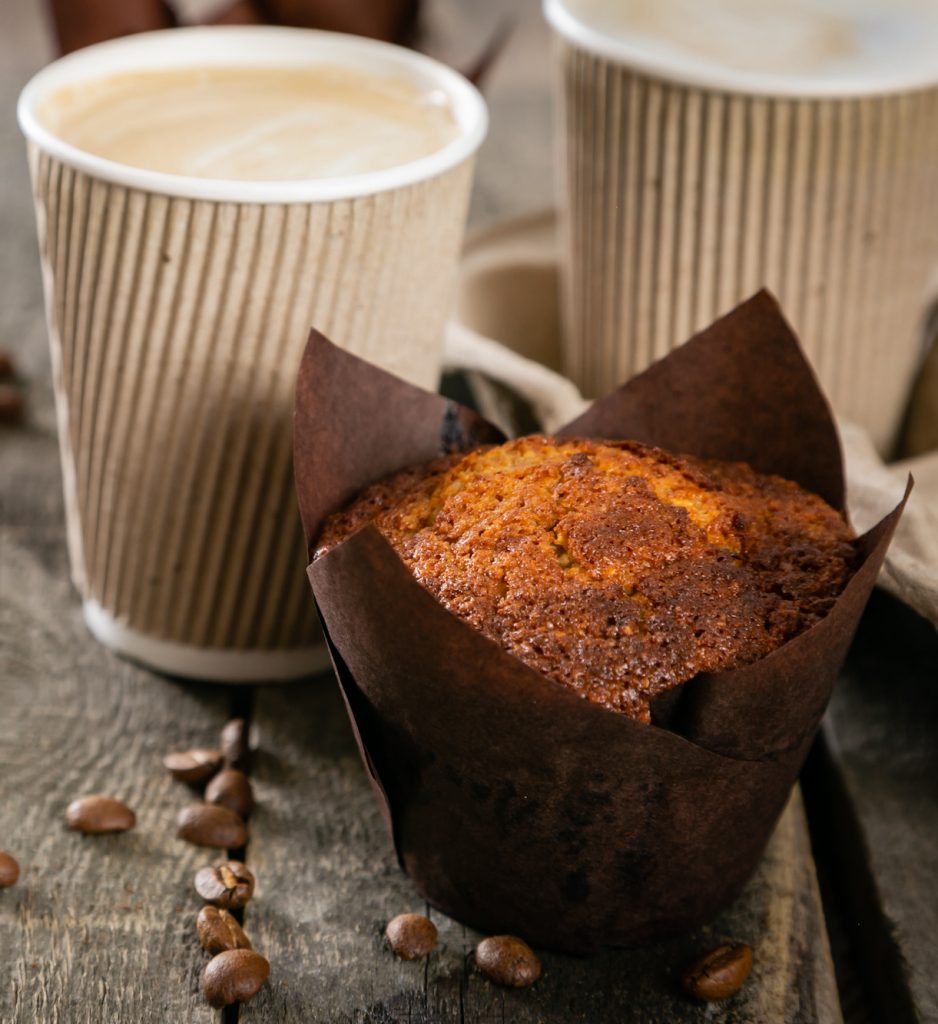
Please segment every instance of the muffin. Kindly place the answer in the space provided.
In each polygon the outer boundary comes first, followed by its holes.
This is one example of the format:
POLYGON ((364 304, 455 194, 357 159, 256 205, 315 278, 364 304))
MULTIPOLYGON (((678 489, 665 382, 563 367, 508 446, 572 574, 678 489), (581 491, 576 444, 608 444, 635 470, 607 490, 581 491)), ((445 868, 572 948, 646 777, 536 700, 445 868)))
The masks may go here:
POLYGON ((532 668, 593 703, 648 723, 654 698, 702 672, 720 672, 754 662, 824 617, 854 571, 853 535, 843 517, 816 495, 781 477, 758 473, 747 465, 675 455, 639 442, 553 438, 537 435, 452 455, 399 472, 367 488, 350 506, 326 520, 315 553, 316 559, 370 522, 376 526, 416 577, 448 610, 532 668))
POLYGON ((755 869, 810 747, 903 506, 854 541, 837 511, 845 507, 843 460, 833 417, 792 331, 771 297, 762 292, 605 397, 559 433, 593 442, 531 438, 509 443, 473 411, 405 383, 312 333, 300 368, 294 434, 297 491, 309 554, 320 553, 307 569, 342 695, 371 785, 398 859, 422 897, 448 915, 487 934, 514 934, 531 944, 583 954, 605 945, 629 945, 702 924, 738 894, 755 869), (628 443, 634 438, 693 460, 628 443), (439 453, 463 452, 429 465, 439 453))

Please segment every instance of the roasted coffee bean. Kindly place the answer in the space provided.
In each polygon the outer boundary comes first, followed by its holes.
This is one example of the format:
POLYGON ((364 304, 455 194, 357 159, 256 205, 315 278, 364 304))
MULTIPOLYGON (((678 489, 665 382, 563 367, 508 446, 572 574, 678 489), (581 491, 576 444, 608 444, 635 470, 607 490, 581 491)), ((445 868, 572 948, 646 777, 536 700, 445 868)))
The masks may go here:
POLYGON ((487 938, 478 944, 475 951, 475 962, 480 971, 493 982, 503 986, 521 988, 532 986, 541 975, 541 964, 531 948, 519 938, 508 935, 502 935, 487 938))
POLYGON ((436 947, 438 932, 434 924, 425 916, 414 913, 405 913, 397 916, 388 923, 385 934, 393 952, 399 957, 405 960, 415 960, 426 956, 436 947))
POLYGON ((268 961, 256 952, 246 949, 235 949, 219 953, 207 965, 202 976, 202 991, 210 1006, 218 1008, 237 1002, 246 1002, 254 996, 270 974, 268 961))
POLYGON ((728 943, 713 949, 690 966, 681 976, 681 985, 687 994, 700 1001, 716 1001, 725 999, 737 992, 750 973, 753 960, 751 947, 744 943, 728 943))
POLYGON ((191 805, 183 809, 177 817, 177 836, 194 844, 223 849, 235 849, 244 846, 247 840, 247 829, 242 819, 235 813, 224 807, 204 803, 191 805))
POLYGON ((229 950, 238 949, 251 949, 252 945, 238 922, 228 911, 212 906, 205 906, 200 910, 197 920, 197 930, 201 944, 206 951, 213 955, 229 950))
POLYGON ((19 865, 13 856, 4 851, 0 850, 0 889, 13 886, 18 881, 20 870, 19 865))
POLYGON ((243 718, 235 718, 226 723, 221 732, 220 743, 226 764, 230 767, 245 768, 249 752, 249 745, 248 728, 243 718))
POLYGON ((208 784, 204 793, 206 802, 228 808, 243 818, 248 818, 254 805, 253 790, 250 782, 246 774, 238 769, 227 768, 218 773, 208 784))
POLYGON ((255 878, 251 871, 241 862, 228 861, 220 865, 202 868, 196 874, 194 883, 196 891, 207 902, 221 908, 232 910, 244 907, 254 894, 255 878))
POLYGON ((105 795, 90 795, 71 801, 66 810, 66 821, 69 828, 86 834, 98 834, 125 831, 134 827, 136 823, 135 813, 119 800, 105 795))
POLYGON ((0 378, 7 379, 16 376, 15 363, 12 354, 6 350, 0 350, 0 378))
POLYGON ((170 753, 163 758, 163 764, 177 780, 192 784, 200 783, 212 777, 221 767, 223 760, 222 752, 218 750, 198 748, 186 751, 170 753))
POLYGON ((0 425, 14 426, 20 424, 24 417, 25 405, 22 393, 15 384, 0 384, 0 425))

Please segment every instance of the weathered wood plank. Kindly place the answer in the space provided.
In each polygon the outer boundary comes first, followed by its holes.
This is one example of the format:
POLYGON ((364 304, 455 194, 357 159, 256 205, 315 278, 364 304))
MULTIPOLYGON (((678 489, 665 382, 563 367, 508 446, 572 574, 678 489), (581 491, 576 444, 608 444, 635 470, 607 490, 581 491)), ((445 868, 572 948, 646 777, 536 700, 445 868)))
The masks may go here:
POLYGON ((0 1019, 11 1024, 74 1024, 122 1020, 138 1022, 209 1021, 215 1017, 198 995, 198 978, 204 959, 193 928, 199 902, 192 888, 192 875, 210 856, 174 837, 174 813, 192 796, 170 779, 159 763, 168 746, 212 741, 228 712, 227 693, 221 689, 182 687, 117 660, 93 642, 84 630, 73 591, 60 574, 52 575, 21 546, 3 541, 3 596, 0 605, 2 708, 0 715, 0 845, 14 853, 23 868, 19 884, 0 894, 0 1019), (72 797, 91 792, 108 792, 125 800, 137 813, 138 825, 132 832, 115 836, 83 837, 65 829, 63 811, 72 797))
POLYGON ((817 822, 838 904, 845 918, 846 939, 859 960, 859 982, 874 1013, 893 1022, 938 1021, 938 979, 934 970, 938 914, 938 746, 935 735, 938 712, 938 635, 930 624, 884 593, 876 592, 867 610, 831 704, 823 731, 824 743, 811 764, 812 815, 817 822))
POLYGON ((530 992, 503 992, 473 972, 468 957, 480 936, 434 911, 442 941, 427 965, 400 963, 385 949, 381 930, 388 919, 401 911, 426 909, 397 866, 373 802, 334 684, 325 679, 306 684, 258 692, 253 725, 261 747, 254 769, 258 800, 249 860, 258 877, 258 894, 247 911, 246 928, 258 947, 271 957, 271 986, 240 1013, 242 1022, 361 1024, 447 1024, 591 1022, 652 1021, 835 1022, 840 1014, 800 798, 796 795, 778 827, 762 865, 742 897, 708 927, 690 935, 632 950, 606 951, 587 959, 544 953, 544 978, 530 992), (745 939, 755 948, 756 968, 744 991, 717 1010, 702 1009, 685 1000, 676 987, 676 975, 688 961, 726 937, 745 939))

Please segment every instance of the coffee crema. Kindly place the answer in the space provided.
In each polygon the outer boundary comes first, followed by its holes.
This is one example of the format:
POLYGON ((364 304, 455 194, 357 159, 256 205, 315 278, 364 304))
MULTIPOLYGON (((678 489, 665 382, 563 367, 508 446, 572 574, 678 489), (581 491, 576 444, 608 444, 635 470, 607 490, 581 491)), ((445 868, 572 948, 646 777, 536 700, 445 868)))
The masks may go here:
POLYGON ((817 79, 876 80, 883 76, 902 74, 913 68, 934 69, 938 30, 938 9, 933 0, 788 0, 784 3, 754 0, 637 0, 562 0, 562 4, 577 20, 613 40, 627 41, 638 47, 646 58, 699 62, 713 68, 781 75, 806 75, 817 79))
POLYGON ((429 156, 457 137, 459 130, 447 97, 440 90, 424 90, 403 78, 326 64, 300 67, 206 66, 127 72, 85 80, 53 92, 38 108, 39 119, 56 137, 88 153, 125 165, 171 174, 210 179, 269 181, 346 177, 385 170, 429 156))

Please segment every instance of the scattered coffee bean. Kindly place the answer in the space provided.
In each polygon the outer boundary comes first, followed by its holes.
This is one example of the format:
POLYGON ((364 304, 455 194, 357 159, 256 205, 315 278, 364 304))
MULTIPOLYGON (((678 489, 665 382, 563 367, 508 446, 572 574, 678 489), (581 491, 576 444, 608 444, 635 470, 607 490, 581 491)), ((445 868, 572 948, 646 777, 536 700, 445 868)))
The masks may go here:
POLYGON ((207 965, 202 976, 202 991, 210 1006, 218 1008, 237 1002, 246 1002, 258 992, 269 974, 269 963, 263 956, 249 949, 234 949, 219 953, 207 965))
POLYGON ((212 777, 221 767, 223 759, 221 751, 217 750, 196 748, 188 751, 170 753, 164 757, 163 764, 177 780, 192 784, 200 783, 212 777))
POLYGON ((0 425, 8 425, 12 426, 20 424, 24 417, 25 405, 22 393, 16 385, 10 384, 0 384, 0 425))
POLYGON ((531 948, 519 938, 507 935, 485 938, 475 949, 475 961, 477 966, 484 975, 497 984, 509 987, 523 988, 533 985, 541 975, 541 964, 531 948))
POLYGON ((220 865, 202 868, 196 874, 194 883, 196 891, 207 902, 221 908, 232 910, 244 907, 253 895, 255 884, 255 876, 242 862, 228 861, 220 865))
POLYGON ((125 831, 134 827, 136 823, 135 813, 119 800, 105 795, 90 795, 71 801, 66 810, 66 821, 69 828, 86 834, 98 834, 125 831))
POLYGON ((235 718, 226 723, 221 732, 220 743, 226 764, 230 767, 245 768, 249 752, 249 745, 248 728, 243 718, 235 718))
POLYGON ((223 849, 235 849, 244 846, 247 840, 247 829, 242 819, 235 813, 224 807, 204 803, 191 805, 183 809, 177 817, 177 836, 194 844, 223 849))
POLYGON ((206 802, 227 808, 243 818, 248 818, 254 805, 253 790, 247 775, 238 769, 226 768, 217 774, 208 784, 205 791, 206 802))
POLYGON ((19 865, 13 856, 4 851, 0 850, 0 889, 13 886, 18 881, 20 870, 19 865))
POLYGON ((16 373, 15 368, 15 363, 12 354, 6 350, 0 350, 0 378, 6 379, 15 377, 16 373))
POLYGON ((681 985, 687 994, 700 1001, 716 1001, 725 999, 737 992, 750 973, 753 960, 751 947, 744 943, 728 943, 713 949, 690 966, 681 976, 681 985))
POLYGON ((238 949, 251 949, 252 945, 238 922, 228 911, 212 906, 205 906, 200 910, 197 920, 197 930, 201 944, 206 951, 213 955, 229 950, 238 949))
POLYGON ((405 913, 397 916, 388 923, 385 934, 393 952, 399 957, 405 960, 414 960, 427 956, 436 946, 438 934, 436 926, 426 917, 415 913, 405 913))

